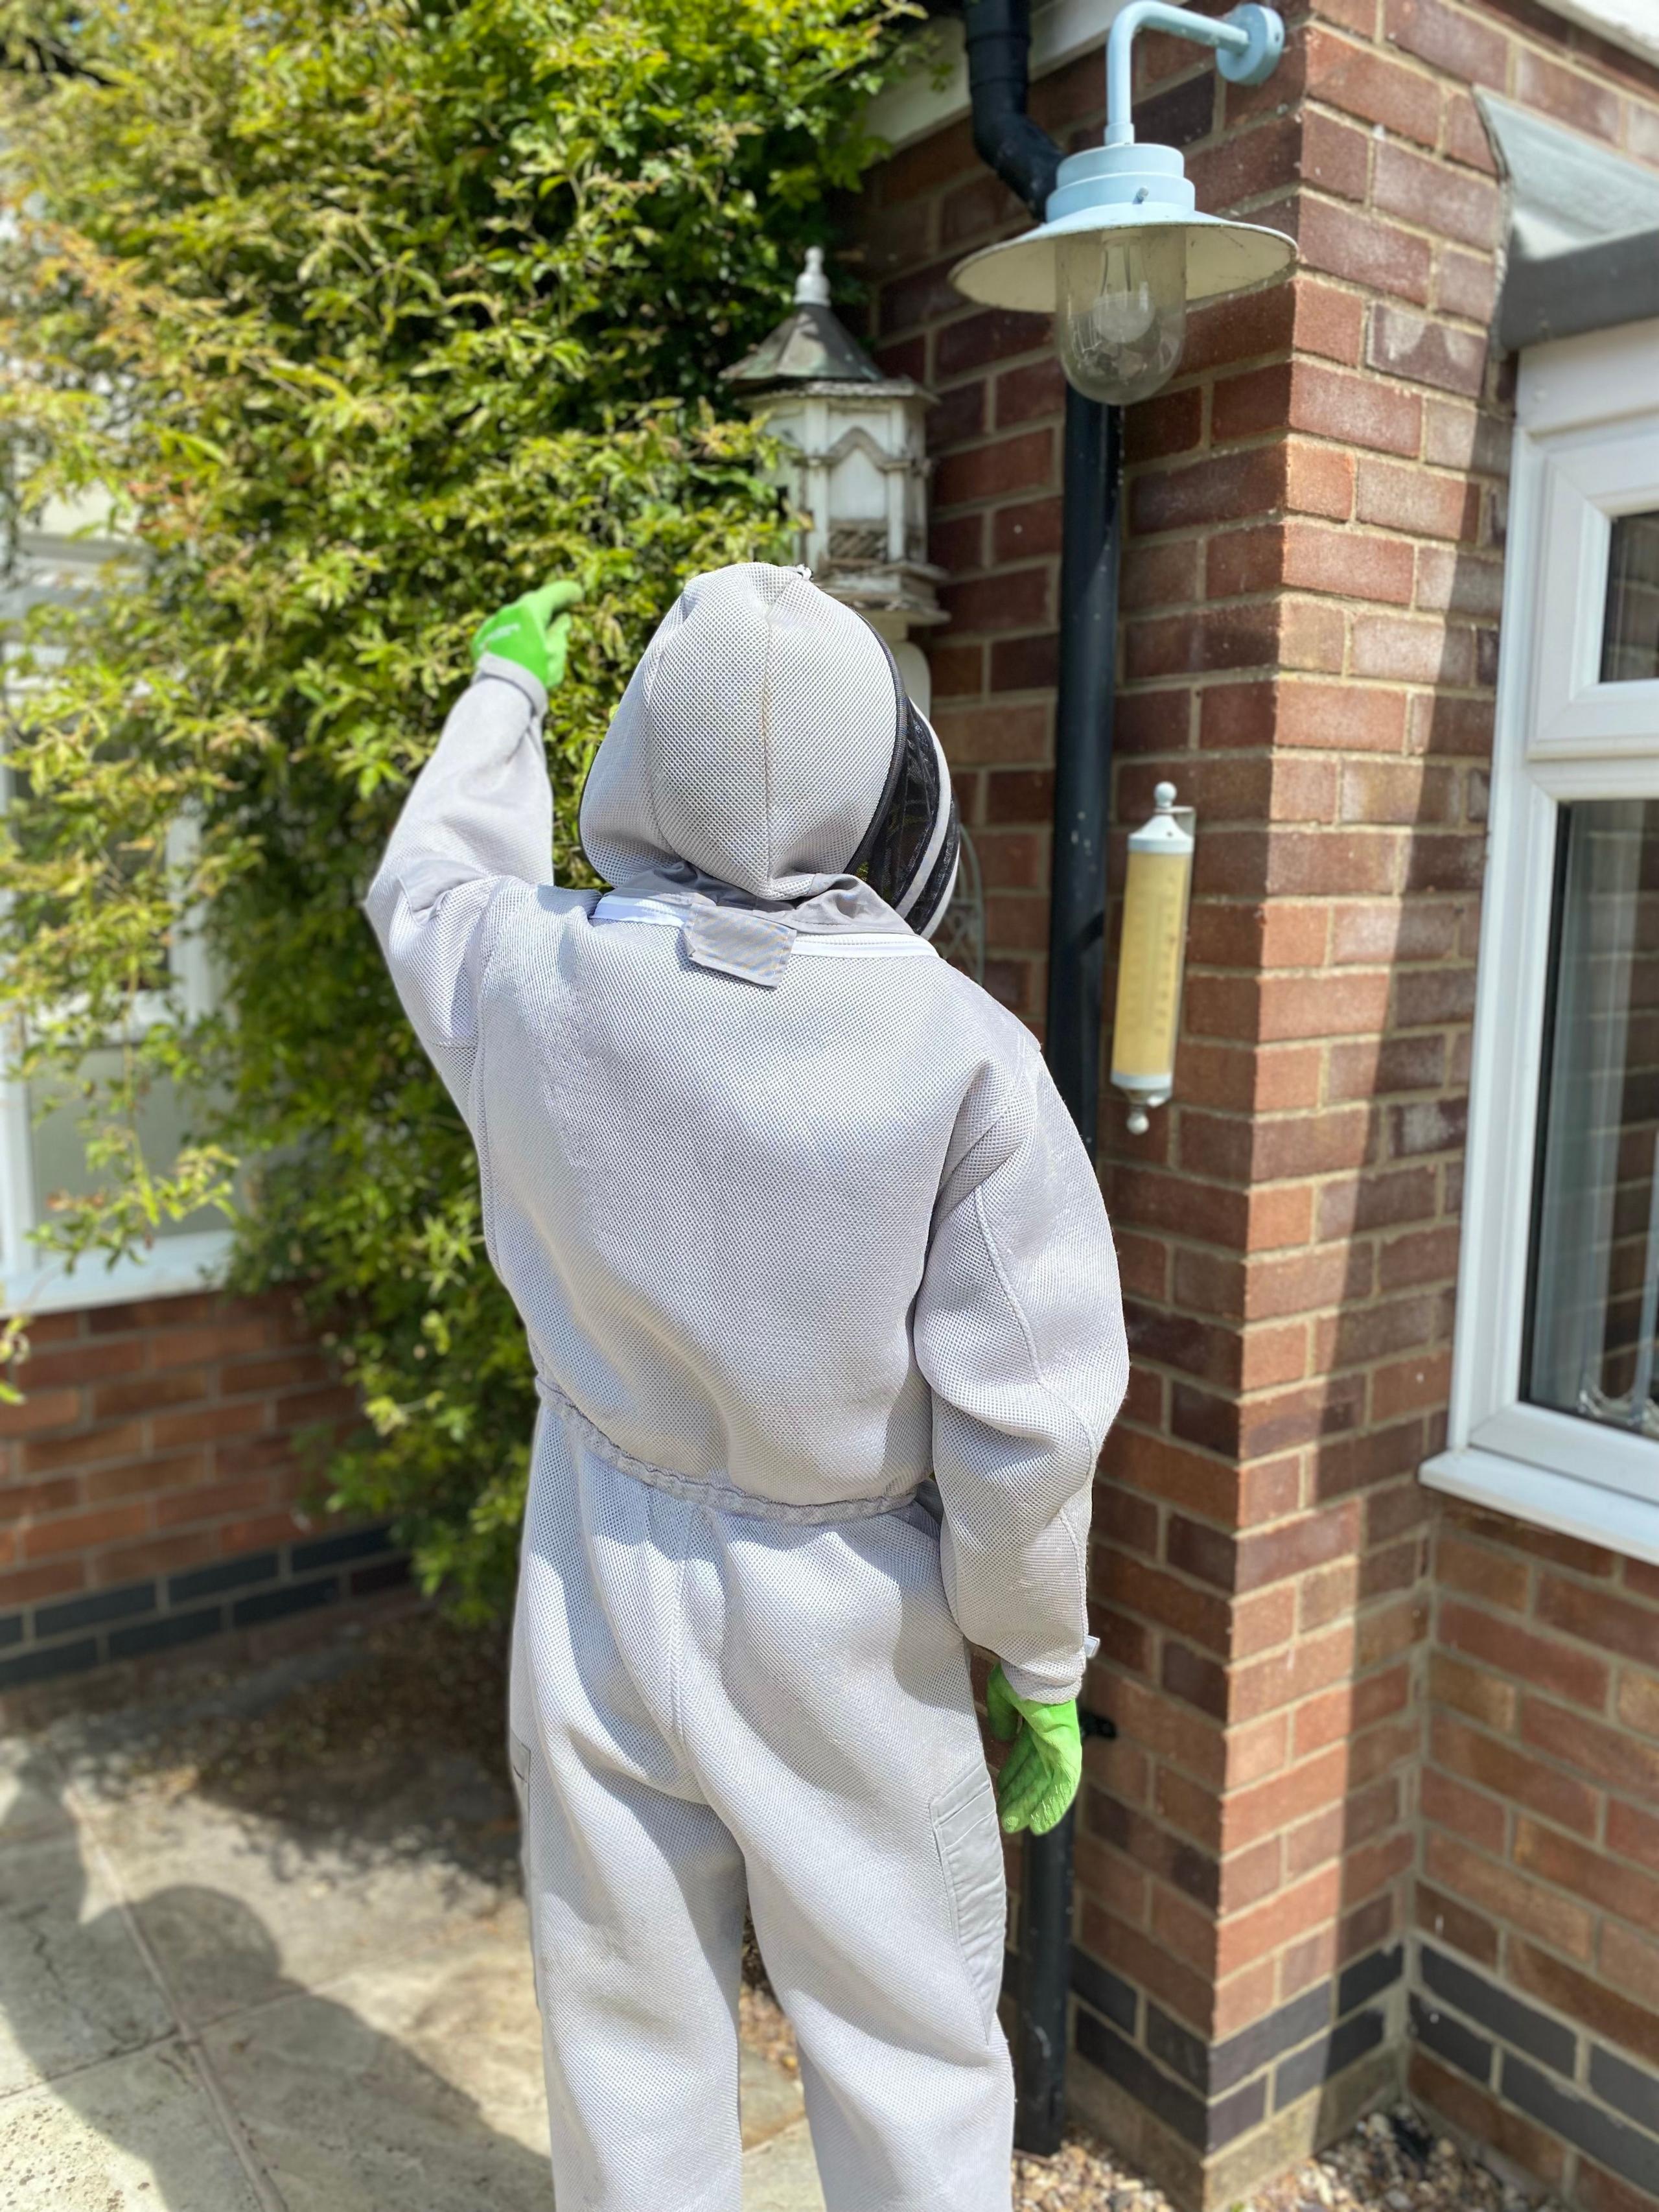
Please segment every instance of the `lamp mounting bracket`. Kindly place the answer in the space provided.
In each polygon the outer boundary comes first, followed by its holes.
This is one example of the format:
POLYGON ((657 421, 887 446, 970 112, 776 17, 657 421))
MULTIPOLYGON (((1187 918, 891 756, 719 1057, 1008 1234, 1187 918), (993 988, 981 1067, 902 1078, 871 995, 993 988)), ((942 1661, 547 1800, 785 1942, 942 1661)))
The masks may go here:
POLYGON ((1282 53, 1285 36, 1283 18, 1273 8, 1247 0, 1222 19, 1212 19, 1162 0, 1130 0, 1112 21, 1107 45, 1107 146, 1127 145, 1134 142, 1132 112, 1132 46, 1137 32, 1150 27, 1216 51, 1218 72, 1229 82, 1254 85, 1270 76, 1282 53))

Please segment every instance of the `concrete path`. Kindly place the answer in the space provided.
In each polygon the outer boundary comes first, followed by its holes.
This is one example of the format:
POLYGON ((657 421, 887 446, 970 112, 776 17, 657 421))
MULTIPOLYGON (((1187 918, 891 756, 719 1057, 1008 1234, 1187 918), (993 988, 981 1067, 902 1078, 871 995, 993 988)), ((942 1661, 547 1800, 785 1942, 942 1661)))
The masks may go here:
MULTIPOLYGON (((154 1716, 63 1719, 36 1737, 0 1741, 0 2209, 22 2212, 552 2212, 544 2095, 524 1913, 514 1875, 512 1808, 486 1770, 451 1753, 399 1772, 389 1793, 367 1775, 357 1820, 334 1802, 289 1804, 268 1791, 204 1790, 191 1767, 154 1760, 154 1716)), ((766 2057, 744 2050, 744 2212, 823 2212, 795 2079, 766 2057)), ((258 1681, 213 1696, 262 1695, 258 1681)))

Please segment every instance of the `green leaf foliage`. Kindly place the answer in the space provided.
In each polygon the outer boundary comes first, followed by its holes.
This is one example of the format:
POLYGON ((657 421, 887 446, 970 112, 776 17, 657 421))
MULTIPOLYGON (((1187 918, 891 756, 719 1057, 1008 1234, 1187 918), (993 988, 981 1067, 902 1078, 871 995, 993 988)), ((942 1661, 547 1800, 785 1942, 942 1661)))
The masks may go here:
POLYGON ((46 1235, 69 1254, 125 1254, 207 1203, 234 1220, 239 1286, 295 1285, 368 1417, 327 1447, 333 1503, 396 1517, 425 1581, 482 1617, 508 1595, 535 1399, 520 1326, 485 1260, 471 1142, 392 994, 358 905, 399 803, 466 671, 466 640, 481 617, 550 574, 580 578, 586 594, 548 731, 562 877, 580 881, 573 817, 583 768, 648 632, 690 572, 739 557, 787 557, 787 538, 753 428, 721 413, 717 372, 775 322, 830 193, 853 185, 873 150, 858 119, 885 59, 898 0, 152 0, 93 9, 0 0, 0 148, 8 226, 0 242, 0 412, 11 454, 14 520, 80 521, 130 545, 93 598, 39 611, 8 681, 6 738, 15 797, 0 836, 3 994, 28 1070, 67 1073, 82 1088, 97 1189, 56 1206, 46 1235), (205 934, 226 1015, 187 1006, 164 956, 185 916, 205 934), (191 1100, 191 1139, 173 1161, 145 1158, 135 1117, 161 1080, 191 1100))

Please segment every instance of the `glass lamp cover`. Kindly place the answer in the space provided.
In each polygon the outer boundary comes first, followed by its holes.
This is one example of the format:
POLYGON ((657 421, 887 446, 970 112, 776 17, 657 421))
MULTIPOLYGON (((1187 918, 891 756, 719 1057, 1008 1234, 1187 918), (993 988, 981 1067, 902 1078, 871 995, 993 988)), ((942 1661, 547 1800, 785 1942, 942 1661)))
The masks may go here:
POLYGON ((1121 406, 1148 397, 1165 384, 1179 363, 1185 337, 1187 240, 1184 229, 1175 224, 1167 228, 1104 230, 1074 234, 1058 241, 1055 334, 1066 380, 1087 397, 1121 406))

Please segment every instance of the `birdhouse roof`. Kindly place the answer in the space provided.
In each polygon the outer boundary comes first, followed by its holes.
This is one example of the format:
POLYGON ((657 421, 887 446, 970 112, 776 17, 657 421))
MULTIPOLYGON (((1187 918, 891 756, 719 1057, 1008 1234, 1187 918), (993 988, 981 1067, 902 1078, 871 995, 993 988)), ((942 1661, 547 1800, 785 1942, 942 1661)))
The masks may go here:
POLYGON ((782 385, 809 382, 878 383, 885 381, 878 367, 842 324, 828 304, 799 301, 781 322, 746 356, 723 372, 724 380, 738 391, 761 391, 782 385))

